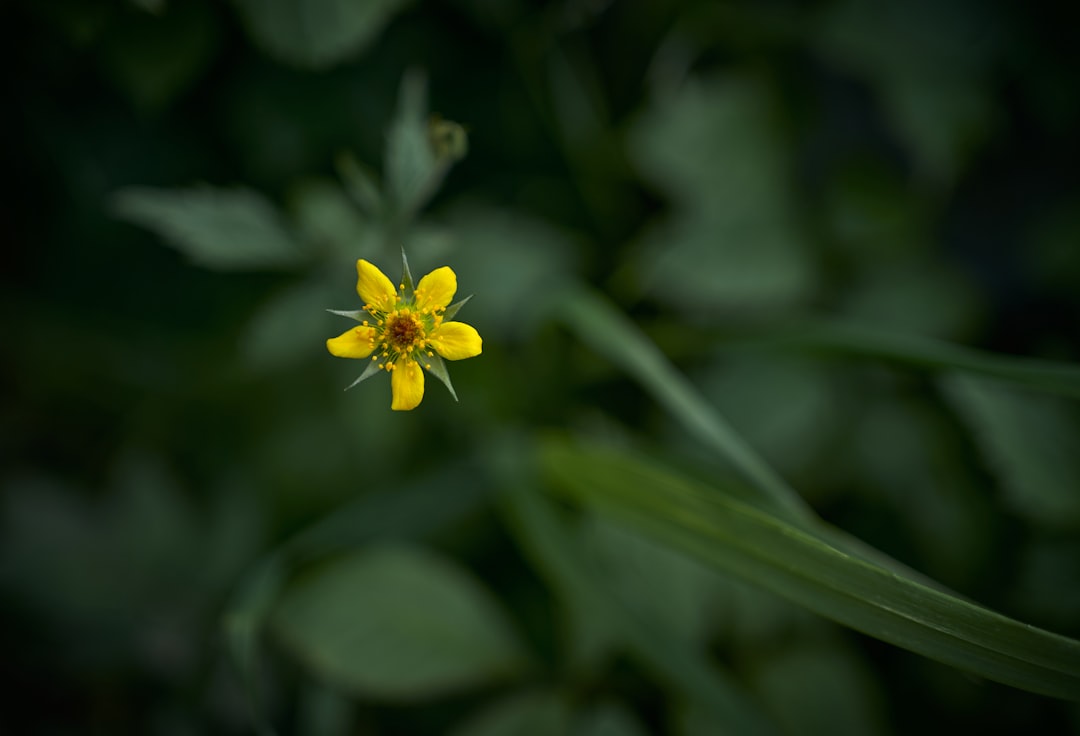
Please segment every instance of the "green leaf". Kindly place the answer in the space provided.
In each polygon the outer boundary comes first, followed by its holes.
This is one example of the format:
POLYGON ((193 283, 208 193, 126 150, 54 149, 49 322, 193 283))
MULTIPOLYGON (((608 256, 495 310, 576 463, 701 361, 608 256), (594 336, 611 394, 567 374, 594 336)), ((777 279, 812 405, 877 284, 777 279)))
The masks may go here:
POLYGON ((399 225, 405 227, 437 191, 450 167, 465 155, 464 130, 448 121, 432 121, 427 117, 427 79, 421 72, 411 71, 403 79, 396 113, 388 134, 385 162, 386 189, 399 225), (443 138, 432 137, 440 132, 448 130, 456 126, 457 144, 451 145, 443 138))
POLYGON ((604 703, 578 716, 572 732, 573 736, 646 736, 647 732, 635 716, 626 708, 621 705, 610 703, 604 703))
POLYGON ((323 311, 328 300, 335 298, 324 279, 303 282, 276 294, 259 308, 251 320, 241 341, 241 351, 248 364, 259 369, 278 370, 294 367, 317 356, 321 358, 326 354, 324 340, 344 331, 344 327, 336 324, 330 327, 323 311))
POLYGON ((790 180, 791 159, 768 86, 750 77, 733 76, 715 80, 689 80, 677 93, 657 99, 631 129, 630 152, 642 174, 674 200, 672 216, 646 229, 638 270, 645 290, 660 302, 683 310, 688 316, 701 318, 703 310, 774 309, 805 300, 815 289, 816 270, 800 228, 790 180))
POLYGON ((226 643, 250 702, 255 727, 261 735, 273 733, 262 701, 258 657, 263 631, 284 588, 290 571, 298 564, 365 543, 374 538, 415 539, 452 524, 473 512, 483 499, 483 488, 460 468, 442 467, 438 474, 409 485, 367 495, 337 510, 264 557, 240 580, 227 606, 222 622, 226 643))
POLYGON ((376 546, 340 557, 297 581, 280 600, 273 618, 274 629, 288 647, 319 678, 360 695, 387 699, 410 699, 429 697, 500 680, 519 672, 526 662, 513 630, 490 594, 466 570, 431 552, 404 546, 376 546))
POLYGON ((388 22, 408 4, 408 0, 368 0, 364 2, 352 2, 348 0, 233 0, 245 28, 256 44, 270 55, 283 62, 304 68, 324 69, 345 61, 361 52, 372 43, 388 22))
POLYGON ((288 212, 305 240, 337 262, 349 263, 362 254, 378 249, 381 245, 382 231, 359 212, 342 186, 329 179, 314 178, 302 180, 289 189, 287 201, 288 212))
POLYGON ((1000 383, 954 373, 943 380, 946 393, 974 435, 988 464, 1000 477, 1005 493, 1005 503, 1014 513, 1051 528, 1080 529, 1080 416, 1072 405, 1059 398, 1021 392, 1000 383))
POLYGON ((495 703, 474 716, 452 732, 453 736, 550 736, 567 733, 569 722, 569 710, 562 697, 549 693, 528 693, 511 696, 495 703))
POLYGON ((909 149, 922 176, 934 184, 949 184, 955 179, 978 146, 990 137, 997 119, 988 89, 1000 42, 1001 17, 993 9, 970 3, 941 3, 930 0, 914 0, 901 7, 857 0, 840 0, 824 7, 817 25, 809 27, 810 39, 820 52, 848 72, 868 80, 880 100, 884 121, 909 149))
POLYGON ((345 190, 357 206, 369 217, 373 219, 380 219, 384 212, 384 203, 382 194, 376 181, 375 175, 365 166, 356 160, 355 156, 349 152, 341 152, 335 158, 334 164, 345 190))
POLYGON ((575 268, 579 247, 567 234, 542 220, 508 208, 495 208, 476 203, 462 203, 445 212, 445 223, 453 238, 441 253, 428 255, 424 260, 429 263, 441 258, 452 258, 463 289, 477 294, 469 309, 467 322, 476 326, 482 336, 497 335, 505 340, 524 341, 543 317, 542 309, 550 304, 551 294, 559 290, 575 268))
POLYGON ((375 361, 366 361, 365 369, 361 373, 354 381, 345 388, 345 390, 351 389, 373 376, 381 370, 381 365, 375 361))
POLYGON ((1021 623, 852 556, 803 531, 783 519, 736 501, 722 492, 621 452, 551 439, 542 446, 540 462, 555 486, 588 506, 618 519, 714 566, 778 594, 821 615, 869 635, 980 676, 1053 697, 1080 700, 1080 643, 1021 623))
POLYGON ((609 588, 620 603, 640 616, 648 625, 684 642, 705 646, 708 639, 708 604, 716 574, 696 561, 653 541, 634 534, 603 519, 593 517, 583 524, 581 530, 582 550, 594 560, 609 588))
POLYGON ((820 643, 791 643, 756 657, 750 668, 749 678, 766 707, 775 714, 788 733, 825 734, 832 736, 872 736, 886 733, 882 694, 877 688, 878 681, 866 663, 838 644, 820 643))
POLYGON ((436 353, 430 356, 424 356, 427 361, 424 367, 441 382, 443 383, 451 394, 455 401, 459 401, 452 384, 450 376, 444 360, 436 353))
POLYGON ((211 269, 237 271, 296 267, 305 256, 280 214, 261 194, 245 189, 219 189, 204 187, 195 189, 179 190, 132 188, 121 190, 113 197, 113 210, 121 218, 150 229, 198 264, 211 269))

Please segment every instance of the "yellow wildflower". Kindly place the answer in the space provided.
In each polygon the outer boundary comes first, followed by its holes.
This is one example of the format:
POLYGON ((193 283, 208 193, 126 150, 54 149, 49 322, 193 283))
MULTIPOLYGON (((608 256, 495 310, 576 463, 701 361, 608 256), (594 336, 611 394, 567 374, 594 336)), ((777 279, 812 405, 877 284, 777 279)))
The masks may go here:
POLYGON ((391 374, 392 410, 411 410, 421 403, 424 392, 424 369, 439 378, 456 397, 442 359, 457 360, 480 355, 483 343, 476 330, 468 324, 450 320, 468 299, 450 305, 457 288, 455 271, 446 266, 435 269, 414 285, 403 253, 403 277, 398 288, 374 265, 363 259, 357 261, 358 282, 357 291, 364 303, 363 310, 347 311, 327 310, 358 320, 361 324, 326 342, 329 352, 337 357, 362 359, 370 357, 372 362, 350 388, 382 369, 391 374))

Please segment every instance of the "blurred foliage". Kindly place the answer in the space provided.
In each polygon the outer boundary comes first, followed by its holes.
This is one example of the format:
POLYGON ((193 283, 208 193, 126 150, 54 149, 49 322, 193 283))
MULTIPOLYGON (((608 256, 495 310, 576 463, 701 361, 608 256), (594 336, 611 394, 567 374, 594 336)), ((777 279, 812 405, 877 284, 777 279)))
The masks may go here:
POLYGON ((0 480, 0 581, 4 733, 685 736, 731 734, 1080 733, 1079 707, 1080 686, 1080 217, 1077 13, 1066 7, 967 2, 612 2, 253 0, 18 0, 7 9, 5 164, 3 470, 0 480), (403 246, 416 273, 451 264, 485 352, 453 370, 458 398, 433 390, 416 412, 391 413, 385 387, 347 387, 358 370, 324 351, 342 323, 325 309, 356 310, 354 261, 365 257, 394 276, 403 246))

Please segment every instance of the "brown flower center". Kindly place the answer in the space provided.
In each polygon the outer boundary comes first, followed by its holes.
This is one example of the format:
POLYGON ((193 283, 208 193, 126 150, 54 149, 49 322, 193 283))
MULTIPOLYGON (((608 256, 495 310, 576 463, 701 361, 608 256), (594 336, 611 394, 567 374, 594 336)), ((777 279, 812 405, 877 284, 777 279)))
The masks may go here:
POLYGON ((396 315, 390 318, 385 329, 385 339, 396 349, 400 352, 406 352, 416 345, 423 335, 423 327, 417 318, 411 314, 396 315))

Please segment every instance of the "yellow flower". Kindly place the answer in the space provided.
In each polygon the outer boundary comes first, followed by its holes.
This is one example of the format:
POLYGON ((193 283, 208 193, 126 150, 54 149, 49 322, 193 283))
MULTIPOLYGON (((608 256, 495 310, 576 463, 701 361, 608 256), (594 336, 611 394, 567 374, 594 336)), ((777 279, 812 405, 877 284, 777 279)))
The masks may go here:
POLYGON ((415 287, 403 253, 403 278, 397 290, 378 267, 362 259, 357 261, 358 282, 357 291, 364 303, 363 310, 351 311, 327 310, 357 320, 362 324, 326 341, 329 352, 337 357, 362 359, 370 357, 368 367, 349 388, 384 369, 391 374, 392 410, 411 410, 421 403, 424 392, 424 368, 441 380, 457 399, 442 359, 457 360, 480 355, 483 341, 472 325, 450 320, 469 298, 454 304, 450 303, 457 289, 456 275, 450 267, 443 266, 424 276, 415 287))

